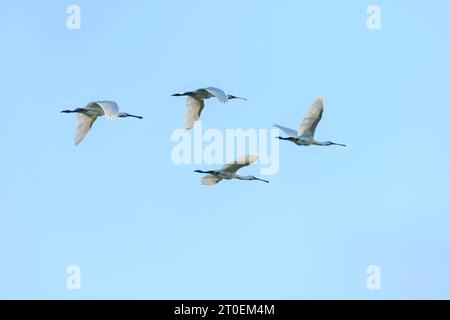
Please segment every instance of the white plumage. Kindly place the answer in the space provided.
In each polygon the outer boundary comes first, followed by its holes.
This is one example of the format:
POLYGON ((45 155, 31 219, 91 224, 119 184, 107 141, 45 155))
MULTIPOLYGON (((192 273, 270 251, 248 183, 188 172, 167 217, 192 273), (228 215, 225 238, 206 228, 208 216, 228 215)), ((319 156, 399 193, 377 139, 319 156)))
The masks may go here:
POLYGON ((204 102, 205 99, 209 99, 214 97, 218 99, 221 103, 225 103, 232 99, 242 99, 247 100, 244 98, 242 98, 231 95, 227 95, 223 90, 213 87, 208 87, 206 88, 198 89, 194 91, 187 92, 180 94, 174 94, 171 96, 187 96, 186 105, 186 110, 184 123, 184 127, 186 131, 191 130, 194 126, 196 121, 200 120, 201 113, 205 105, 204 102))
POLYGON ((288 138, 276 137, 282 140, 287 140, 301 146, 308 146, 312 145, 325 146, 333 145, 346 146, 343 144, 336 143, 329 141, 320 142, 315 140, 315 132, 319 122, 322 118, 324 106, 323 99, 319 96, 313 103, 301 122, 298 131, 279 125, 274 125, 288 135, 288 138))
POLYGON ((242 176, 237 174, 238 170, 255 162, 259 159, 257 155, 246 155, 237 159, 232 162, 226 164, 219 170, 213 170, 207 171, 197 170, 193 172, 208 174, 203 177, 201 181, 203 185, 213 185, 218 183, 222 180, 229 180, 233 179, 246 180, 257 180, 262 181, 268 183, 269 181, 257 178, 253 176, 242 176))
POLYGON ((142 119, 142 117, 129 114, 125 113, 120 113, 119 108, 117 103, 113 101, 97 101, 88 103, 85 108, 77 108, 74 110, 65 110, 60 112, 65 113, 77 113, 78 117, 78 122, 75 134, 74 142, 77 145, 84 139, 89 132, 92 127, 93 123, 96 121, 97 117, 104 116, 109 120, 115 120, 118 118, 132 117, 142 119))

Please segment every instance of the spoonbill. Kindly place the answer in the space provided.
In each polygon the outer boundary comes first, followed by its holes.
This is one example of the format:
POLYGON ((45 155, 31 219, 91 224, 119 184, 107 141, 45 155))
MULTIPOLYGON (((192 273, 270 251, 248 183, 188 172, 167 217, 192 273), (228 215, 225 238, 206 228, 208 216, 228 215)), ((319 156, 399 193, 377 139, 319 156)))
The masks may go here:
POLYGON ((322 98, 318 97, 313 103, 309 110, 303 119, 300 125, 298 132, 292 129, 281 126, 275 124, 274 126, 280 129, 289 136, 287 137, 275 137, 281 140, 287 140, 292 142, 300 146, 308 146, 312 145, 323 146, 329 146, 334 145, 341 146, 345 147, 347 145, 336 143, 329 141, 320 142, 314 139, 315 132, 316 128, 322 117, 324 104, 322 98))
POLYGON ((213 87, 207 87, 209 88, 196 89, 198 90, 182 93, 178 93, 171 95, 176 97, 187 96, 186 105, 186 111, 184 123, 184 127, 186 131, 187 131, 194 127, 196 120, 197 122, 200 118, 201 113, 204 107, 204 100, 214 97, 218 99, 220 102, 225 103, 232 99, 238 99, 247 100, 247 99, 228 94, 226 94, 223 90, 213 87))
POLYGON ((224 165, 220 170, 213 170, 207 171, 197 170, 193 171, 197 173, 208 174, 202 178, 201 183, 204 185, 214 185, 218 183, 223 179, 228 180, 234 179, 245 180, 256 180, 265 182, 269 184, 269 181, 257 178, 253 176, 244 176, 237 174, 238 170, 253 163, 258 160, 258 155, 247 155, 239 158, 234 161, 224 165))
POLYGON ((78 123, 74 140, 76 146, 83 140, 90 130, 97 117, 104 116, 109 120, 114 120, 118 118, 135 117, 133 118, 143 119, 143 117, 129 114, 127 113, 119 112, 119 108, 116 102, 112 101, 97 101, 88 103, 85 108, 77 108, 73 110, 64 110, 60 113, 77 113, 78 117, 78 123))

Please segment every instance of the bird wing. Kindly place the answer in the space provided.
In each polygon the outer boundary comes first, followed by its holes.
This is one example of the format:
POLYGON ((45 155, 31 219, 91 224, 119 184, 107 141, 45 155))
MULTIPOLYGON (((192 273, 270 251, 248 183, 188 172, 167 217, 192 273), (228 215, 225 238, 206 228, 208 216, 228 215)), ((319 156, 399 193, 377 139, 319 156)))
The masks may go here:
POLYGON ((221 181, 222 180, 213 175, 207 175, 202 178, 201 183, 204 185, 214 185, 221 181))
POLYGON ((106 118, 109 120, 116 120, 119 114, 119 108, 117 103, 113 101, 100 101, 95 103, 100 106, 104 113, 106 118))
POLYGON ((220 89, 213 87, 209 87, 204 89, 205 90, 211 94, 215 97, 221 102, 224 103, 228 101, 228 97, 224 91, 220 89))
POLYGON ((298 136, 307 135, 314 136, 315 131, 318 124, 322 117, 323 111, 323 101, 321 97, 318 97, 313 103, 307 113, 303 119, 301 124, 299 128, 298 136))
POLYGON ((194 127, 195 122, 199 120, 202 111, 204 107, 204 101, 202 100, 198 100, 194 98, 188 96, 187 98, 186 105, 186 111, 184 125, 185 130, 189 130, 194 127))
POLYGON ((258 156, 256 155, 246 155, 244 156, 239 158, 234 161, 224 165, 222 168, 222 171, 230 173, 235 173, 240 169, 253 163, 258 160, 258 156))
POLYGON ((284 133, 291 137, 296 137, 298 136, 298 132, 295 130, 278 125, 275 124, 274 127, 281 129, 284 133))
POLYGON ((75 135, 74 141, 77 146, 85 137, 90 130, 93 124, 97 118, 96 116, 92 117, 86 115, 82 113, 78 113, 78 123, 75 135))

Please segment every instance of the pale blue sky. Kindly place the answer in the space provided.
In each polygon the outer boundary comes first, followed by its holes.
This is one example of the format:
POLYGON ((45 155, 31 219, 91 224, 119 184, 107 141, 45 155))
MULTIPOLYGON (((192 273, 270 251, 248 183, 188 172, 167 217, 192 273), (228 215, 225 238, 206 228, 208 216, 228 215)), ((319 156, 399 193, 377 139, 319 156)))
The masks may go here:
MULTIPOLYGON (((449 1, 277 1, 55 1, 3 1, 0 13, 0 83, 2 98, 0 125, 0 298, 30 298, 249 299, 345 299, 450 298, 450 142, 448 88, 450 82, 449 1), (316 137, 348 144, 347 148, 300 148, 287 142, 280 145, 280 170, 269 183, 230 181, 211 188, 199 184, 198 166, 174 166, 170 158, 172 131, 183 123, 184 99, 169 97, 173 93, 212 85, 248 98, 248 102, 233 102, 224 106, 212 101, 204 114, 204 126, 219 128, 270 128, 274 122, 295 128, 310 104, 318 94, 325 98, 325 112, 316 137), (113 123, 99 118, 89 136, 76 148, 72 142, 77 117, 58 112, 100 99, 116 100, 123 111, 144 116, 144 120, 123 119, 113 123), (382 9, 382 30, 372 32, 366 28, 366 8, 373 3, 382 9), (366 288, 366 268, 374 263, 382 269, 382 289, 374 292, 366 288), (81 291, 71 291, 66 288, 66 267, 73 264, 81 266, 81 291), (66 7, 72 3, 81 7, 81 30, 66 29, 66 7)), ((245 172, 258 174, 257 166, 245 172)))

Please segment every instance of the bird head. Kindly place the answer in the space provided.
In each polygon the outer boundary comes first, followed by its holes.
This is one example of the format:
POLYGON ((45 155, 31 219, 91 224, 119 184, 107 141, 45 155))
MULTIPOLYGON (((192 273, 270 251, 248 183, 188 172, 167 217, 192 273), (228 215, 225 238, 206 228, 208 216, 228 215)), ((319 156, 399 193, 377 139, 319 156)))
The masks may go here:
POLYGON ((250 176, 250 180, 256 180, 261 181, 267 183, 269 183, 269 181, 255 177, 256 176, 250 176))
POLYGON ((229 100, 233 99, 237 99, 248 100, 245 98, 239 97, 232 95, 227 95, 227 97, 229 100))
POLYGON ((341 146, 345 147, 347 145, 343 144, 335 143, 330 141, 326 141, 325 144, 325 145, 329 146, 334 145, 341 146))
POLYGON ((132 115, 127 113, 122 112, 118 114, 118 117, 122 118, 131 117, 137 118, 139 119, 143 119, 143 117, 141 116, 132 115))

